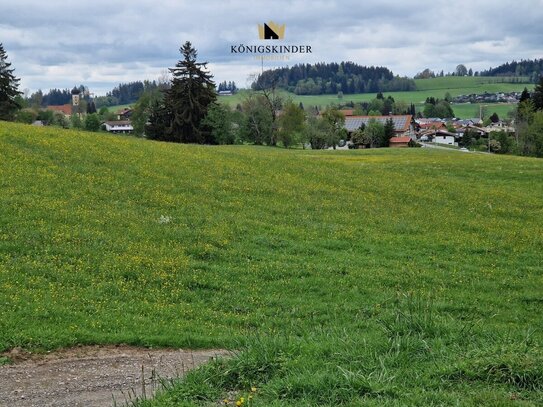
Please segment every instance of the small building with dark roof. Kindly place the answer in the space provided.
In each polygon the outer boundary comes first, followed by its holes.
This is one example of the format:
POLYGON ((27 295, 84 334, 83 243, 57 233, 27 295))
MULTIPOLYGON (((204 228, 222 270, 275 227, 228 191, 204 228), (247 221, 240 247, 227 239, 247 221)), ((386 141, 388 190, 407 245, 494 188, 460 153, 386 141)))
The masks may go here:
POLYGON ((409 147, 409 142, 411 141, 411 137, 407 136, 402 136, 404 137, 394 137, 390 138, 389 143, 389 147, 394 148, 398 148, 409 147))

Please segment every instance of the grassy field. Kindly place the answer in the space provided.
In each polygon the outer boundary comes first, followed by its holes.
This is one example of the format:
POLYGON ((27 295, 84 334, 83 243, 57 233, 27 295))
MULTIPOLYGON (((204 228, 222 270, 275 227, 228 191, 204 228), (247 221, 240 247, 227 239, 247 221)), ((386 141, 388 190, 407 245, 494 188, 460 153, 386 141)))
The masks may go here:
MULTIPOLYGON (((445 77, 441 78, 421 79, 414 80, 418 90, 409 92, 393 92, 385 93, 385 97, 389 95, 396 100, 415 104, 417 109, 421 110, 427 97, 444 98, 446 92, 450 93, 452 97, 464 94, 481 94, 485 92, 493 93, 498 92, 522 91, 525 87, 532 88, 534 84, 498 82, 505 79, 491 77, 445 77)), ((376 93, 345 95, 342 99, 338 99, 336 95, 319 95, 299 96, 282 90, 282 95, 286 98, 290 98, 297 103, 302 102, 305 107, 314 106, 326 107, 331 104, 347 103, 351 101, 355 103, 360 102, 367 102, 375 98, 376 93)), ((453 109, 456 115, 461 118, 469 118, 474 117, 474 112, 479 110, 479 104, 471 105, 453 105, 453 109)), ((496 111, 500 117, 506 118, 509 111, 513 110, 514 105, 502 104, 485 104, 489 115, 496 111)), ((231 96, 220 96, 219 100, 232 106, 242 102, 245 93, 241 90, 238 94, 231 96)))
POLYGON ((17 346, 38 351, 79 344, 120 343, 158 347, 225 347, 238 350, 232 359, 213 362, 192 373, 155 400, 143 402, 139 406, 213 406, 226 397, 230 406, 244 396, 246 406, 534 406, 543 404, 543 270, 543 160, 429 149, 333 151, 290 150, 248 146, 217 147, 168 144, 127 137, 0 123, 0 352, 17 346))
POLYGON ((497 113, 500 119, 506 119, 510 118, 509 113, 514 111, 516 104, 498 103, 500 104, 456 104, 452 105, 453 110, 456 116, 462 118, 479 118, 480 106, 484 107, 483 108, 483 117, 488 117, 494 113, 497 113))
POLYGON ((135 103, 130 103, 132 104, 127 104, 111 106, 106 106, 109 111, 115 113, 116 113, 121 110, 126 108, 130 108, 134 106, 135 103))

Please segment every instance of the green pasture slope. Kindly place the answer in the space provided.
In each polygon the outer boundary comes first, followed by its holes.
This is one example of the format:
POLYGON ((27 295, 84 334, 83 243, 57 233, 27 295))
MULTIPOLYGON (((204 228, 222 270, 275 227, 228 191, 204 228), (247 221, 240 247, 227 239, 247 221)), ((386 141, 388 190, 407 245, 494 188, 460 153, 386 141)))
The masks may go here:
MULTIPOLYGON (((385 96, 390 95, 396 100, 415 104, 417 110, 421 110, 427 97, 444 98, 446 92, 450 93, 452 97, 464 94, 481 94, 485 92, 493 93, 499 92, 521 91, 526 87, 532 90, 534 85, 529 83, 517 83, 499 82, 510 80, 510 78, 482 77, 439 77, 441 78, 419 79, 415 80, 417 90, 408 92, 386 92, 385 96)), ((297 103, 302 102, 304 106, 318 106, 325 107, 332 104, 355 102, 367 102, 375 98, 376 93, 345 95, 339 100, 336 95, 319 95, 299 96, 282 90, 283 97, 291 99, 297 103)), ((479 104, 469 104, 467 105, 453 105, 453 109, 456 115, 461 118, 479 117, 479 104)), ((485 104, 489 116, 495 111, 500 117, 507 118, 507 113, 515 108, 515 104, 485 104)), ((222 103, 226 103, 233 107, 242 102, 244 94, 243 90, 232 96, 220 96, 219 99, 222 103)))
POLYGON ((534 406, 543 404, 543 220, 543 160, 428 149, 333 151, 290 150, 249 146, 202 146, 161 143, 128 137, 0 123, 0 352, 16 347, 40 351, 79 344, 114 343, 192 348, 213 347, 236 349, 233 359, 211 362, 151 401, 142 401, 138 406, 215 406, 228 396, 230 406, 244 396, 246 406, 534 406))
MULTIPOLYGON (((110 112, 116 113, 126 108, 133 108, 135 104, 136 103, 132 103, 130 104, 126 104, 110 106, 105 106, 108 110, 110 112)), ((98 110, 100 110, 99 108, 98 110)))

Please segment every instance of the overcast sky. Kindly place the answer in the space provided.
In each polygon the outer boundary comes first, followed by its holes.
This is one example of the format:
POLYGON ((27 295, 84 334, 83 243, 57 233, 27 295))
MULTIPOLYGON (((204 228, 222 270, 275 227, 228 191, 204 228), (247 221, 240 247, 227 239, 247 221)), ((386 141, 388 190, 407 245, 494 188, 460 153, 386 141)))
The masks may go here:
MULTIPOLYGON (((20 89, 70 88, 83 83, 97 94, 103 94, 121 82, 158 78, 165 69, 174 65, 180 59, 179 46, 189 39, 195 46, 202 61, 207 61, 216 81, 233 80, 241 87, 246 86, 248 75, 260 72, 260 63, 246 55, 232 55, 229 46, 243 44, 276 44, 311 45, 313 53, 293 57, 287 64, 309 62, 350 60, 363 65, 387 66, 396 74, 411 76, 427 67, 436 71, 452 71, 460 62, 475 70, 486 69, 507 61, 543 57, 543 0, 500 1, 496 0, 428 0, 298 1, 237 1, 134 0, 119 2, 108 0, 83 1, 37 0, 0 0, 0 39, 21 82, 20 89), (271 20, 286 25, 285 39, 281 41, 259 41, 257 24, 271 20)), ((264 68, 276 67, 281 64, 268 62, 264 68)))

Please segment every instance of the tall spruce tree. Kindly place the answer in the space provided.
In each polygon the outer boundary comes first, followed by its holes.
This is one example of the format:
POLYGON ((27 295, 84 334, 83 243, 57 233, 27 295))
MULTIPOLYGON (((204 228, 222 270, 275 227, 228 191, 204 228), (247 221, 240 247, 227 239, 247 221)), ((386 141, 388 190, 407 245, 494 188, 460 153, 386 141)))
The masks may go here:
POLYGON ((10 69, 11 63, 7 62, 7 55, 3 47, 2 43, 0 43, 0 120, 12 120, 15 111, 20 108, 20 107, 15 98, 22 93, 18 91, 18 85, 19 79, 13 75, 14 69, 10 69))
POLYGON ((164 101, 167 111, 171 112, 170 136, 169 140, 186 143, 207 143, 211 141, 209 133, 201 123, 207 113, 208 108, 216 99, 215 85, 212 79, 214 77, 206 69, 207 62, 203 63, 196 62, 197 52, 188 41, 179 49, 184 58, 178 61, 175 68, 169 69, 173 77, 170 89, 166 90, 164 101))

